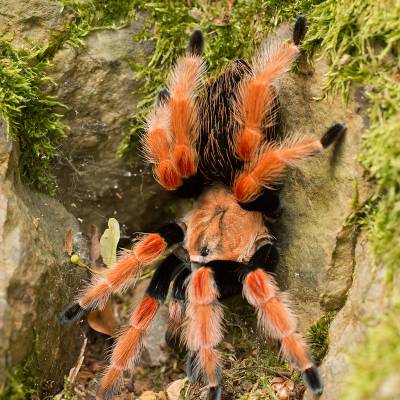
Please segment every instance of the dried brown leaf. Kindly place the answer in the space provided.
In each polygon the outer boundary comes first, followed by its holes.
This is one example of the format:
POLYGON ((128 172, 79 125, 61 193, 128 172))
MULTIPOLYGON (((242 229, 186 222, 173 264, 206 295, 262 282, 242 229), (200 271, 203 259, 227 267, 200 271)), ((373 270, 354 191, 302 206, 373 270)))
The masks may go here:
POLYGON ((294 392, 295 386, 295 385, 293 381, 289 379, 285 379, 281 377, 274 377, 270 382, 272 388, 279 400, 287 400, 296 394, 294 392))
POLYGON ((94 224, 92 224, 90 228, 90 259, 92 266, 96 266, 96 263, 100 256, 100 240, 98 227, 94 224))
POLYGON ((112 302, 109 300, 103 310, 96 310, 89 313, 88 319, 88 323, 91 328, 96 331, 105 334, 109 336, 113 335, 118 325, 113 312, 112 302))
POLYGON ((66 231, 64 239, 64 246, 63 250, 70 256, 72 255, 73 251, 73 240, 72 229, 70 228, 66 231))
POLYGON ((183 388, 187 381, 187 378, 183 378, 175 381, 170 384, 167 388, 167 394, 168 400, 179 400, 180 396, 180 394, 183 388))

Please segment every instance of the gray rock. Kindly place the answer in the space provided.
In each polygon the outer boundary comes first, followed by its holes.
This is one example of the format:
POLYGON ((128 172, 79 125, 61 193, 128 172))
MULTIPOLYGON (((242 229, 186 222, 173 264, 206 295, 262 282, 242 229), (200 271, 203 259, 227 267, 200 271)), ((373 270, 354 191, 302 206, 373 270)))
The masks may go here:
POLYGON ((118 30, 102 30, 93 32, 86 38, 84 47, 76 48, 66 45, 55 55, 50 73, 57 85, 49 90, 69 107, 62 120, 70 127, 68 138, 63 142, 57 172, 61 201, 72 213, 82 219, 84 230, 92 222, 102 227, 109 217, 116 217, 121 224, 126 224, 130 231, 140 231, 152 225, 162 223, 166 215, 165 200, 170 197, 155 182, 149 168, 144 166, 138 153, 124 159, 118 157, 117 152, 130 121, 137 111, 137 105, 141 98, 137 92, 142 83, 134 80, 134 73, 128 62, 140 62, 145 55, 151 54, 154 45, 150 42, 140 43, 135 42, 134 35, 143 28, 143 15, 126 28, 118 30))
MULTIPOLYGON (((365 236, 361 235, 356 247, 354 277, 353 284, 349 291, 346 303, 332 323, 329 334, 329 350, 320 369, 325 385, 324 392, 319 400, 335 400, 340 398, 340 394, 346 382, 346 373, 349 369, 349 356, 357 349, 358 345, 362 344, 369 329, 377 325, 384 315, 384 311, 389 305, 387 294, 384 269, 382 265, 375 266, 365 236)), ((315 398, 307 392, 304 400, 310 400, 315 398)))
POLYGON ((320 303, 321 293, 330 293, 340 291, 344 296, 343 281, 347 289, 352 276, 352 259, 347 260, 349 250, 344 246, 340 247, 338 239, 349 216, 352 212, 354 199, 358 187, 360 202, 367 197, 367 191, 362 179, 362 169, 357 161, 363 126, 362 117, 356 113, 358 106, 353 100, 346 107, 339 98, 316 101, 315 97, 322 95, 320 91, 327 67, 324 61, 316 63, 313 75, 291 74, 281 82, 280 88, 284 125, 284 135, 310 135, 314 137, 321 137, 329 126, 336 122, 344 122, 348 128, 342 139, 321 155, 303 162, 299 168, 292 168, 287 177, 283 194, 283 215, 274 228, 281 252, 281 262, 278 277, 281 287, 288 289, 295 304, 295 308, 299 316, 302 330, 320 318, 323 312, 320 303), (331 279, 327 288, 327 282, 330 265, 335 265, 332 259, 334 252, 337 260, 342 252, 350 265, 342 268, 342 275, 331 279))
POLYGON ((71 10, 65 9, 63 4, 59 1, 45 0, 27 0, 23 1, 7 0, 0 0, 0 32, 7 32, 6 38, 11 39, 13 44, 19 48, 30 48, 32 43, 43 45, 48 44, 52 35, 62 32, 66 21, 72 15, 71 10))
MULTIPOLYGON (((17 165, 18 159, 16 150, 6 137, 4 124, 1 120, 0 129, 0 263, 2 270, 0 277, 0 386, 6 384, 9 375, 15 367, 22 367, 30 359, 28 374, 38 382, 43 393, 53 393, 61 387, 65 376, 76 361, 82 342, 82 337, 79 327, 64 328, 59 325, 59 315, 64 306, 72 300, 81 280, 85 275, 84 271, 78 271, 69 261, 69 257, 63 253, 63 244, 65 232, 70 227, 75 235, 79 228, 76 220, 57 201, 46 196, 28 190, 19 183, 17 165)), ((85 257, 86 245, 81 238, 77 244, 80 249, 82 257, 85 257)))

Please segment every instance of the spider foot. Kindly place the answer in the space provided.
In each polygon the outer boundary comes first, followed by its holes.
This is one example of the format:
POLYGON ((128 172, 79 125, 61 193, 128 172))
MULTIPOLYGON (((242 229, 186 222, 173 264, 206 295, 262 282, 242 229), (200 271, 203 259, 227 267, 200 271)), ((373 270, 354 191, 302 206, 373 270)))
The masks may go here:
POLYGON ((197 56, 201 56, 203 54, 204 42, 204 38, 201 30, 197 29, 198 30, 194 30, 189 39, 189 42, 187 47, 187 51, 192 54, 197 56))
POLYGON ((329 128, 321 139, 320 141, 323 147, 326 148, 329 146, 341 136, 346 129, 345 125, 340 123, 336 123, 329 128))
POLYGON ((187 359, 186 366, 186 371, 188 379, 190 384, 194 384, 198 382, 200 379, 199 370, 196 366, 196 354, 190 354, 187 359))
POLYGON ((180 336, 177 334, 172 333, 169 331, 168 330, 165 334, 165 340, 167 345, 172 349, 178 351, 181 349, 181 343, 180 336))
POLYGON ((323 391, 323 385, 319 375, 318 369, 314 366, 312 366, 302 372, 302 377, 304 381, 311 391, 316 395, 321 395, 323 391))
POLYGON ((87 315, 89 311, 85 309, 82 308, 79 304, 80 303, 71 303, 66 307, 60 315, 60 324, 62 325, 66 325, 74 323, 86 318, 87 315))
POLYGON ((214 387, 209 387, 207 400, 221 400, 222 396, 222 387, 223 386, 219 385, 214 387))
POLYGON ((296 46, 300 45, 304 38, 306 34, 307 30, 307 22, 306 17, 302 16, 299 16, 296 21, 293 33, 293 40, 296 46))

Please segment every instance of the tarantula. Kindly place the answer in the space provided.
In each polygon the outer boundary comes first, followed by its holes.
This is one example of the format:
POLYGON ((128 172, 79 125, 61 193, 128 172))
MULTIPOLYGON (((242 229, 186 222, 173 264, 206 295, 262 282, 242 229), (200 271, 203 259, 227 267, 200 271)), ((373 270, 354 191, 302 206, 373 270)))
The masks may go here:
POLYGON ((217 347, 223 337, 223 311, 219 300, 242 292, 244 297, 257 311, 259 324, 267 334, 281 341, 283 354, 300 368, 306 385, 316 394, 321 394, 323 386, 317 370, 300 334, 296 332, 297 322, 291 311, 287 297, 280 292, 271 274, 277 267, 279 255, 268 225, 281 214, 280 190, 282 186, 281 178, 287 168, 298 161, 317 154, 334 142, 345 128, 342 124, 333 124, 320 140, 305 137, 281 138, 279 102, 277 81, 299 54, 299 44, 307 31, 305 17, 298 17, 290 41, 270 36, 249 65, 243 60, 234 61, 215 79, 204 82, 203 39, 202 31, 195 31, 190 37, 186 54, 177 61, 167 87, 161 90, 143 137, 143 148, 147 159, 153 166, 154 176, 162 187, 184 197, 193 197, 197 199, 192 209, 180 222, 167 224, 156 232, 142 235, 103 276, 93 278, 76 302, 67 307, 62 316, 63 323, 81 320, 90 310, 104 307, 112 292, 125 290, 145 266, 153 264, 165 253, 165 258, 159 263, 143 299, 133 312, 128 325, 115 343, 108 367, 101 381, 98 398, 110 399, 117 390, 123 370, 132 368, 140 354, 144 336, 159 307, 165 300, 173 281, 169 308, 169 322, 166 335, 167 342, 172 345, 181 339, 188 351, 187 372, 190 382, 196 382, 202 374, 209 386, 208 399, 221 400, 222 362, 217 347))

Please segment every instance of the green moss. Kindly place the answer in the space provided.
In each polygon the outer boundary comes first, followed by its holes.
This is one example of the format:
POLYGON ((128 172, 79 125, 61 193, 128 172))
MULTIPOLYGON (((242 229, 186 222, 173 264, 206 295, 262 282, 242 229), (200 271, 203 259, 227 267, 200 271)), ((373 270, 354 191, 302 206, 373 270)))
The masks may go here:
POLYGON ((400 364, 400 323, 398 318, 400 310, 398 306, 389 311, 379 326, 370 330, 365 342, 351 357, 352 366, 346 380, 347 384, 344 392, 340 398, 344 400, 385 399, 396 399, 400 394, 398 368, 400 364), (383 395, 384 391, 388 394, 383 395))
POLYGON ((10 136, 19 143, 21 154, 20 167, 22 177, 28 182, 39 189, 44 189, 51 192, 55 189, 54 180, 50 171, 50 165, 57 153, 56 146, 64 136, 64 127, 60 120, 60 115, 55 111, 56 107, 61 106, 53 97, 43 94, 40 87, 48 78, 45 72, 45 68, 48 64, 47 60, 40 62, 35 62, 35 54, 22 50, 18 51, 13 48, 10 43, 0 38, 0 113, 6 122, 10 136))
POLYGON ((328 350, 329 342, 329 329, 330 325, 336 315, 335 311, 327 313, 313 325, 309 329, 307 335, 307 339, 311 353, 318 366, 326 354, 328 350))
POLYGON ((0 400, 24 400, 28 399, 33 400, 40 400, 40 392, 39 381, 34 372, 38 356, 38 335, 34 332, 32 347, 32 349, 25 361, 21 366, 13 369, 10 374, 8 386, 4 388, 0 388, 0 400))
POLYGON ((136 0, 91 0, 83 2, 82 1, 64 0, 63 3, 66 7, 72 8, 77 14, 75 22, 76 25, 86 26, 89 31, 100 29, 118 29, 124 27, 131 20, 135 13, 135 7, 136 0))

